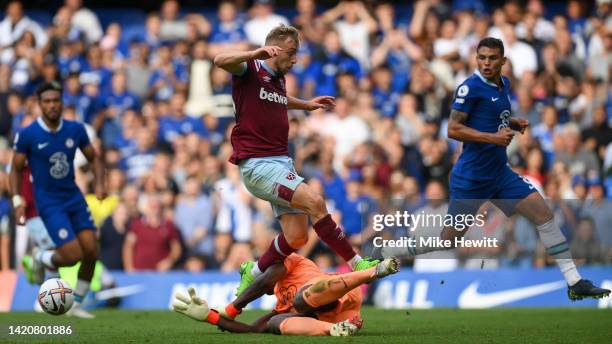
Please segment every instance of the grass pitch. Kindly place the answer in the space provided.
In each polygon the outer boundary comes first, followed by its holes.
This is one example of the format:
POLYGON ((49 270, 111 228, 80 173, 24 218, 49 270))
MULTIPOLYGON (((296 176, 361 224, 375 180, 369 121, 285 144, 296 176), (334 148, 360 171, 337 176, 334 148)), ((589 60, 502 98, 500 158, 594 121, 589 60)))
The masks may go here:
MULTIPOLYGON (((365 307, 363 311, 364 327, 357 336, 343 339, 327 337, 292 337, 267 334, 232 334, 220 331, 209 324, 196 322, 184 316, 168 311, 139 311, 105 310, 95 311, 97 318, 93 320, 83 320, 32 313, 0 313, 0 343, 186 343, 298 343, 303 344, 337 342, 378 344, 401 343, 517 343, 609 343, 612 336, 612 309, 514 309, 468 310, 443 309, 431 310, 383 310, 365 307), (71 336, 58 336, 8 335, 8 325, 71 325, 74 332, 71 336)), ((250 311, 241 316, 240 320, 249 322, 262 315, 262 311, 250 311)))

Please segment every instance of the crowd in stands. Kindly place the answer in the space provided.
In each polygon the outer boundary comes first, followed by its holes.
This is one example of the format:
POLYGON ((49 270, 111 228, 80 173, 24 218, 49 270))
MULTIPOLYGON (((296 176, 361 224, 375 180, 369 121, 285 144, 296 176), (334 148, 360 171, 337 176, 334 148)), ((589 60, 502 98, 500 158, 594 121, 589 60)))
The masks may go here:
MULTIPOLYGON (((541 0, 509 0, 494 8, 482 0, 419 0, 412 3, 377 1, 341 1, 331 8, 324 8, 314 0, 297 0, 292 8, 275 7, 273 0, 220 1, 214 9, 182 8, 177 0, 165 0, 157 12, 126 15, 115 21, 86 6, 79 0, 68 0, 45 20, 36 20, 20 1, 8 1, 0 27, 0 164, 5 168, 10 162, 13 135, 40 114, 33 91, 43 81, 60 80, 64 88, 64 117, 84 122, 96 146, 104 152, 109 198, 99 202, 91 194, 87 198, 100 232, 100 258, 109 269, 127 271, 184 269, 192 272, 213 269, 235 271, 243 260, 256 258, 266 249, 279 226, 267 202, 254 198, 243 186, 238 168, 227 161, 233 149, 228 137, 234 122, 230 74, 212 65, 212 58, 221 51, 250 49, 262 45, 269 30, 281 23, 298 27, 303 35, 296 64, 286 78, 287 94, 306 99, 323 94, 337 97, 334 111, 290 111, 289 151, 300 174, 326 198, 330 211, 365 256, 372 247, 372 214, 401 211, 445 213, 450 171, 462 148, 459 142, 447 139, 446 126, 456 87, 476 70, 475 48, 481 38, 492 36, 503 40, 508 59, 502 73, 511 80, 513 116, 529 119, 530 127, 524 135, 517 135, 508 149, 510 165, 547 198, 580 264, 610 264, 612 257, 612 0, 573 0, 549 4, 541 0)), ((484 231, 468 234, 496 236, 502 244, 500 248, 450 252, 457 265, 469 267, 474 258, 492 261, 487 266, 544 266, 550 263, 538 241, 535 229, 525 218, 507 217, 490 207, 484 231)), ((11 213, 7 173, 0 173, 0 269, 8 269, 17 232, 11 213)), ((311 241, 300 251, 323 267, 334 267, 342 262, 311 233, 311 241)), ((80 162, 77 180, 85 194, 90 194, 91 171, 80 162)), ((391 237, 405 235, 406 228, 384 234, 391 237)))

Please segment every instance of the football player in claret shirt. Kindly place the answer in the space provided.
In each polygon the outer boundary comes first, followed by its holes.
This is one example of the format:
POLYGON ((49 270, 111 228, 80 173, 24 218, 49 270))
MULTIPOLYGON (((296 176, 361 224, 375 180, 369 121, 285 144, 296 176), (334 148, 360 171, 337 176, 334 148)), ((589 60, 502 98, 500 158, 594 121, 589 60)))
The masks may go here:
POLYGON ((242 279, 236 295, 241 294, 248 285, 271 265, 282 261, 305 244, 308 239, 308 217, 310 217, 317 235, 355 270, 364 270, 379 262, 360 257, 353 249, 344 232, 333 220, 326 207, 324 199, 305 183, 295 170, 288 151, 288 109, 316 110, 334 108, 334 98, 329 96, 319 96, 307 102, 287 95, 284 76, 296 62, 296 55, 299 45, 299 33, 294 27, 281 25, 269 32, 264 46, 253 51, 225 52, 214 57, 214 64, 232 73, 232 94, 235 107, 236 124, 231 133, 231 141, 234 151, 229 161, 239 166, 245 187, 256 197, 269 201, 282 227, 282 233, 276 236, 269 248, 256 262, 246 262, 241 265, 240 271, 242 279))
POLYGON ((75 181, 74 172, 74 159, 76 150, 80 149, 93 166, 95 195, 101 200, 105 198, 104 169, 100 158, 91 144, 83 124, 62 119, 62 87, 58 82, 43 83, 37 90, 38 103, 42 111, 42 115, 29 125, 21 130, 15 137, 11 174, 11 187, 15 217, 20 224, 25 224, 25 203, 21 195, 22 179, 22 171, 26 163, 30 166, 33 182, 35 204, 41 218, 56 248, 47 250, 35 250, 29 269, 42 280, 44 275, 44 268, 55 269, 81 262, 75 291, 75 303, 68 314, 85 318, 95 317, 80 307, 83 298, 89 290, 97 257, 97 241, 95 227, 90 211, 84 198, 75 181))

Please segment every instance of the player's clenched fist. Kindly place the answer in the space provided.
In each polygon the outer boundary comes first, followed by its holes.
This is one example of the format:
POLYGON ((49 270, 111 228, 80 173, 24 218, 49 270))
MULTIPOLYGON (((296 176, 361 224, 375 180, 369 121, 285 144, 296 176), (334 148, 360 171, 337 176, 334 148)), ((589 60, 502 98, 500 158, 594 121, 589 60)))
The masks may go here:
POLYGON ((518 131, 523 135, 526 129, 529 125, 529 121, 527 119, 521 118, 517 118, 518 131))
POLYGON ((281 53, 282 50, 283 49, 277 46, 264 46, 262 47, 257 49, 253 51, 253 53, 252 58, 255 59, 264 60, 277 56, 281 53))
POLYGON ((493 143, 500 146, 508 146, 512 140, 514 136, 514 132, 510 128, 504 127, 492 136, 492 143, 493 143))

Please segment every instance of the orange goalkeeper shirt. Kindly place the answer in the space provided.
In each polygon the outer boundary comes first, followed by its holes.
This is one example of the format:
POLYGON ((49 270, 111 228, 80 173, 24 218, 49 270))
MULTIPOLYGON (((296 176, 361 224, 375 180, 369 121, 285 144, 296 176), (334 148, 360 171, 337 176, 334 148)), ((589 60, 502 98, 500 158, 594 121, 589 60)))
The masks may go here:
POLYGON ((287 270, 286 276, 281 280, 277 282, 274 289, 274 293, 277 299, 275 310, 280 313, 290 312, 293 306, 293 301, 297 293, 306 283, 314 278, 325 275, 316 265, 315 263, 308 259, 299 255, 293 253, 285 259, 284 264, 287 270))

